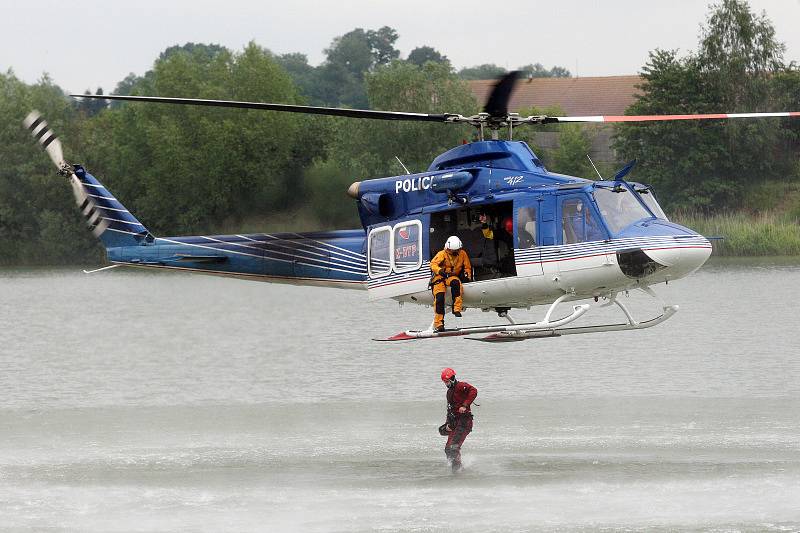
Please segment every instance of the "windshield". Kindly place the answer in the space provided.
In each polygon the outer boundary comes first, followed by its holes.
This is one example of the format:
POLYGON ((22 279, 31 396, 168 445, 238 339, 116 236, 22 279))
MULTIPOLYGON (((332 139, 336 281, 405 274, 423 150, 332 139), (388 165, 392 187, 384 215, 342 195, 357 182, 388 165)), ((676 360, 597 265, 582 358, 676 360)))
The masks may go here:
POLYGON ((639 195, 642 200, 658 219, 668 220, 664 212, 658 203, 650 187, 643 186, 641 187, 635 187, 635 190, 639 195))
POLYGON ((613 233, 617 233, 633 223, 644 218, 652 218, 652 216, 638 200, 627 186, 619 184, 615 188, 595 186, 594 196, 601 213, 609 228, 613 233))

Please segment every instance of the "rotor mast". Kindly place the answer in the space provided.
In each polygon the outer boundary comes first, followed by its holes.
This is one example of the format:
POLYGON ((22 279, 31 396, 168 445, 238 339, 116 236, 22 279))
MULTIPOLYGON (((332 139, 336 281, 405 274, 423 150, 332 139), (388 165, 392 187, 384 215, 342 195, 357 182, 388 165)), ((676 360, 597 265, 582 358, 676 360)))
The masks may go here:
POLYGON ((513 140, 513 131, 515 127, 528 124, 536 125, 557 122, 556 118, 543 115, 538 115, 522 117, 517 113, 507 113, 501 116, 494 116, 484 112, 474 115, 466 117, 459 115, 450 115, 448 122, 455 123, 466 123, 472 125, 478 129, 481 141, 485 140, 486 130, 488 129, 492 140, 499 140, 499 131, 504 128, 508 128, 508 140, 513 140))

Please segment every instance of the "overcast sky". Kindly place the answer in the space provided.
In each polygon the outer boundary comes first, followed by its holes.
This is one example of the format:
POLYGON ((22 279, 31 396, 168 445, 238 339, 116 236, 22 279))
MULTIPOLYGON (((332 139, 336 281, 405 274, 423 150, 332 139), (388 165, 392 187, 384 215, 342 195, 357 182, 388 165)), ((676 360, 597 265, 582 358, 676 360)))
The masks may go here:
MULTIPOLYGON (((119 2, 112 0, 0 0, 0 72, 10 68, 25 82, 35 82, 45 71, 66 91, 80 92, 100 86, 108 93, 129 73, 144 74, 161 51, 170 46, 190 42, 216 43, 238 51, 251 39, 276 53, 299 52, 306 54, 312 64, 318 64, 332 39, 355 28, 375 29, 388 24, 401 35, 397 43, 403 58, 416 46, 429 45, 448 56, 457 68, 491 62, 510 68, 538 61, 548 67, 559 65, 580 76, 635 74, 647 60, 648 51, 656 48, 696 50, 700 24, 706 20, 708 0, 505 0, 501 1, 473 0, 336 0, 282 0, 278 2, 249 0, 139 0, 119 2)), ((778 38, 787 45, 786 59, 800 61, 800 0, 749 0, 755 12, 765 11, 775 26, 778 38)))

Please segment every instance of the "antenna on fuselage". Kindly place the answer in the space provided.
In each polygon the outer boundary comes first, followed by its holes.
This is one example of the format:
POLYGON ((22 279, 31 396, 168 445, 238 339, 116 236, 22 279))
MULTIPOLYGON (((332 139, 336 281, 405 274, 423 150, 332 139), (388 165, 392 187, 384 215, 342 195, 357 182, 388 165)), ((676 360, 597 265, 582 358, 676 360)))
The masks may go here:
POLYGON ((405 170, 406 174, 411 174, 410 172, 397 155, 395 155, 395 157, 404 170, 405 170))
POLYGON ((602 182, 604 179, 593 162, 589 154, 586 154, 587 158, 590 162, 595 171, 599 177, 602 182))

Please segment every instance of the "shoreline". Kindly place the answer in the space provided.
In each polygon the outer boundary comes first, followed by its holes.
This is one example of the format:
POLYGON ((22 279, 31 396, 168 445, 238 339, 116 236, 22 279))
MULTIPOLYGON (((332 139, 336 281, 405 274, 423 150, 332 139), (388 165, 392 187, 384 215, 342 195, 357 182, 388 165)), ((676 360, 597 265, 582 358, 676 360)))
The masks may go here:
POLYGON ((723 257, 779 257, 800 256, 800 225, 796 219, 770 212, 754 215, 741 212, 735 212, 712 215, 677 213, 672 221, 692 229, 707 237, 722 237, 722 240, 712 240, 712 256, 723 257))

